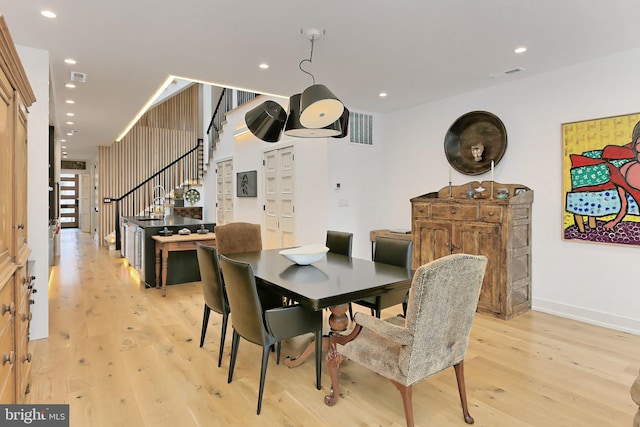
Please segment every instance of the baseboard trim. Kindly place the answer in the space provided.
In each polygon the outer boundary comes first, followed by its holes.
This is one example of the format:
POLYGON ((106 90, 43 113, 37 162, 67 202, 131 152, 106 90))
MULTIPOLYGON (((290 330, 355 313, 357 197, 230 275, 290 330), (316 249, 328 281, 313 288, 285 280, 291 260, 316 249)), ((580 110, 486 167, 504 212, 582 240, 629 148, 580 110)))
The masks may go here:
POLYGON ((610 314, 568 305, 546 300, 533 298, 532 303, 532 309, 538 311, 580 321, 591 324, 629 333, 636 335, 640 335, 640 320, 610 314))

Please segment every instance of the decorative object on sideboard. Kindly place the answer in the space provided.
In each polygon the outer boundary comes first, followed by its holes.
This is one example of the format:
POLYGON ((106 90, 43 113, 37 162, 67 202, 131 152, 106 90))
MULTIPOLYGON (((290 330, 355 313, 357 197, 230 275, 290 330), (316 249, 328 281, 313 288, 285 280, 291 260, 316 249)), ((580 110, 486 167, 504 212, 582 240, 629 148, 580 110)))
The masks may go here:
POLYGON ((165 225, 164 229, 160 230, 158 233, 159 235, 164 236, 169 236, 173 235, 173 231, 168 229, 165 225))
POLYGON ((501 199, 505 199, 509 197, 509 189, 504 187, 500 187, 502 188, 498 188, 496 194, 496 198, 501 199))
POLYGON ((461 116, 453 123, 446 133, 444 143, 445 154, 450 165, 457 171, 466 175, 477 175, 491 171, 492 161, 494 166, 498 164, 506 151, 507 143, 507 134, 505 126, 497 116, 489 112, 483 111, 472 111, 461 116))

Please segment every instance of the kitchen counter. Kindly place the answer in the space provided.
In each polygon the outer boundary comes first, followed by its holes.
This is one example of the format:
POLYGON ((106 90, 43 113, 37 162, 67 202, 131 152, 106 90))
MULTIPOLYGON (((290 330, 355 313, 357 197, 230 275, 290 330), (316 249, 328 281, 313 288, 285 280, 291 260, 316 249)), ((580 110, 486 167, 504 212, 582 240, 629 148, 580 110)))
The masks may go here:
MULTIPOLYGON (((155 241, 151 238, 166 227, 176 235, 181 228, 188 228, 193 234, 203 226, 211 232, 214 231, 215 223, 196 219, 177 216, 169 216, 165 218, 135 217, 121 217, 121 253, 138 272, 146 287, 155 287, 156 283, 155 260, 155 241)), ((167 272, 166 284, 186 283, 200 280, 199 269, 195 250, 191 251, 175 252, 170 253, 169 265, 171 266, 167 272)))
POLYGON ((165 219, 161 218, 141 217, 123 217, 121 221, 126 221, 137 225, 142 228, 158 228, 162 229, 166 226, 170 229, 176 232, 181 228, 187 228, 191 229, 192 226, 197 226, 197 228, 191 230, 193 231, 197 230, 203 224, 211 231, 213 231, 213 227, 216 223, 208 223, 202 220, 178 216, 169 216, 165 219), (178 226, 180 228, 173 229, 178 226))

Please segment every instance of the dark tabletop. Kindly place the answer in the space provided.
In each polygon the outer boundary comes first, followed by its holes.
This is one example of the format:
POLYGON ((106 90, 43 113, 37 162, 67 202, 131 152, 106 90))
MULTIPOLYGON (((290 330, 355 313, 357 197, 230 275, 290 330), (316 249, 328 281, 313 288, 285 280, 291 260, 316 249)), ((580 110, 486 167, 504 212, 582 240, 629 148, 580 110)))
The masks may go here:
POLYGON ((282 249, 273 249, 254 252, 228 255, 229 258, 251 264, 257 280, 278 293, 316 310, 347 303, 366 297, 379 295, 394 290, 407 289, 411 286, 412 272, 404 268, 331 253, 327 253, 326 258, 311 265, 299 266, 278 253, 282 249))

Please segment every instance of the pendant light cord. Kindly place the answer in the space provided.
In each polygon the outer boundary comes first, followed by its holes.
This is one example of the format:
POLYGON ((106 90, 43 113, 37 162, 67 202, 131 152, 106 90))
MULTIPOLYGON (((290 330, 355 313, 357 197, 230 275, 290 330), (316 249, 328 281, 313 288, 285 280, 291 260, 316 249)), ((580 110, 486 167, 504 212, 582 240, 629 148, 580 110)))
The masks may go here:
POLYGON ((313 74, 307 71, 302 68, 302 64, 305 62, 309 62, 311 65, 312 61, 313 51, 315 37, 312 36, 310 39, 311 43, 311 48, 310 55, 309 59, 304 59, 300 61, 299 65, 299 69, 303 72, 311 76, 313 83, 314 86, 315 84, 315 78, 313 74))

